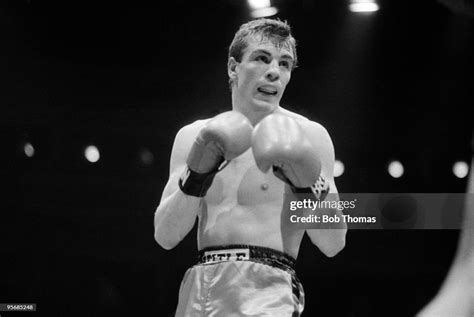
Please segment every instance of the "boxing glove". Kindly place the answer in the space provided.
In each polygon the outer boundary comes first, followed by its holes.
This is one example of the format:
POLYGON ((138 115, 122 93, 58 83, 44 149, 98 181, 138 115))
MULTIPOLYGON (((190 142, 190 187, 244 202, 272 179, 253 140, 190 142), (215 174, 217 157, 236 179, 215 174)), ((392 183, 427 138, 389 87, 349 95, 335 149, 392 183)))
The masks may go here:
POLYGON ((314 193, 318 199, 324 199, 329 189, 327 182, 321 175, 321 163, 320 156, 316 148, 310 141, 299 123, 290 117, 280 114, 271 114, 264 118, 255 128, 252 134, 252 150, 257 165, 260 170, 266 173, 272 166, 275 176, 276 176, 290 185, 291 190, 295 193, 314 193))
POLYGON ((245 152, 250 147, 251 143, 252 125, 244 115, 236 111, 228 111, 218 115, 206 123, 200 131, 193 144, 187 158, 187 169, 179 181, 179 187, 185 193, 192 196, 201 197, 205 196, 219 168, 224 161, 229 161, 245 152))

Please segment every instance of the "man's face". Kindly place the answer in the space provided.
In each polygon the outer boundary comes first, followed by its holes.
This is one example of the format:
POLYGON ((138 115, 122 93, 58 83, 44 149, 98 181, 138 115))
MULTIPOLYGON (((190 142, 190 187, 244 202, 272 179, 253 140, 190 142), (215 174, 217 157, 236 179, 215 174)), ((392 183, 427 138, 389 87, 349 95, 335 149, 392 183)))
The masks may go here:
POLYGON ((233 76, 234 84, 233 88, 237 96, 239 104, 238 107, 245 107, 244 111, 259 111, 270 112, 276 109, 279 105, 282 96, 291 77, 291 72, 293 65, 294 57, 289 46, 285 45, 279 48, 270 41, 266 40, 260 41, 256 39, 252 39, 245 50, 242 59, 240 63, 235 61, 235 68, 229 72, 229 76, 233 76))

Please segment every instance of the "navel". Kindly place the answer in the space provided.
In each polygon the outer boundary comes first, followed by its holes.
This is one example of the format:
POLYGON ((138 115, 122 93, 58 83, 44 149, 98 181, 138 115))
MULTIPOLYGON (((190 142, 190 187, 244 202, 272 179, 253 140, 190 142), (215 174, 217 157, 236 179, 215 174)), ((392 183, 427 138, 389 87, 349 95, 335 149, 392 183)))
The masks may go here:
POLYGON ((262 183, 264 184, 260 184, 262 185, 260 186, 263 191, 264 191, 268 190, 269 186, 267 183, 262 183))

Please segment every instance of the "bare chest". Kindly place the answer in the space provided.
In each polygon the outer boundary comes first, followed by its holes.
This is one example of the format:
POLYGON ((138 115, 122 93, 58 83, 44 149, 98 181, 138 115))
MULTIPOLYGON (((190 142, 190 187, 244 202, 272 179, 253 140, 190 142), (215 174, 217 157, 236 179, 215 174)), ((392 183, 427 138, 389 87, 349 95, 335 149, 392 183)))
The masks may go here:
POLYGON ((222 171, 217 174, 211 187, 206 197, 207 206, 218 206, 230 208, 235 206, 252 207, 261 204, 265 204, 273 202, 280 202, 284 189, 283 183, 273 175, 271 171, 264 173, 258 169, 254 160, 251 150, 247 152, 230 162, 222 171))
POLYGON ((246 244, 263 246, 286 252, 296 257, 302 235, 282 228, 281 219, 284 195, 284 183, 273 175, 271 170, 266 173, 261 172, 257 167, 251 151, 247 152, 235 159, 223 170, 217 174, 212 185, 205 198, 205 205, 200 216, 198 236, 198 244, 200 248, 210 246, 232 244, 246 244))

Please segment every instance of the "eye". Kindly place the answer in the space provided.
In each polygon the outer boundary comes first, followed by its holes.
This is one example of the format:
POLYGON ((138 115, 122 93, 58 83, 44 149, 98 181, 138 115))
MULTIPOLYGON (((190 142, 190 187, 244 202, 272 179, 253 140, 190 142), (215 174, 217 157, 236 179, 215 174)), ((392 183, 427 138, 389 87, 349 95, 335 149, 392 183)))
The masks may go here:
POLYGON ((291 67, 290 63, 287 61, 281 61, 280 64, 280 66, 282 66, 288 69, 292 68, 291 67))
POLYGON ((268 56, 264 55, 258 55, 256 58, 257 61, 261 61, 265 63, 269 63, 269 59, 268 56))

